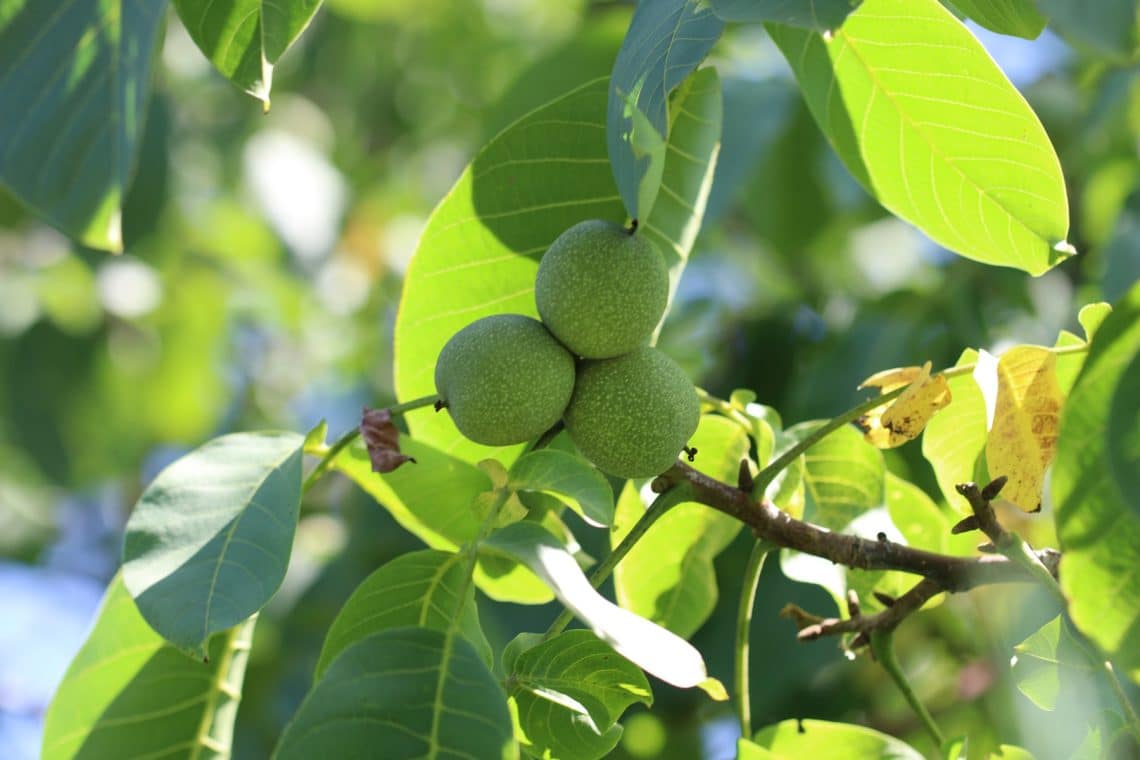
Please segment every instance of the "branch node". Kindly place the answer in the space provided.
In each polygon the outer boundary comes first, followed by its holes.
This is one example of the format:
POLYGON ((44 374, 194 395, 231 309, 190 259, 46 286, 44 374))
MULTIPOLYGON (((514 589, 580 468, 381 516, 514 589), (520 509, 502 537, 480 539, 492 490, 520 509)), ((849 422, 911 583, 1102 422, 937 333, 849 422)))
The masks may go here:
POLYGON ((997 554, 998 550, 996 546, 991 542, 987 542, 977 546, 977 551, 986 554, 997 554))
POLYGON ((434 411, 438 413, 447 407, 447 402, 442 399, 438 399, 433 405, 434 411))
POLYGON ((860 618, 861 612, 860 604, 857 592, 853 589, 848 589, 846 597, 847 609, 850 618, 860 618))
POLYGON ((671 480, 663 474, 653 479, 650 485, 651 490, 655 493, 662 494, 671 488, 673 484, 671 480))
POLYGON ((1003 475, 994 479, 981 490, 981 498, 988 502, 996 498, 1008 480, 1007 476, 1003 475))
POLYGON ((873 591, 872 593, 875 599, 888 608, 893 607, 897 599, 893 596, 879 591, 873 591))

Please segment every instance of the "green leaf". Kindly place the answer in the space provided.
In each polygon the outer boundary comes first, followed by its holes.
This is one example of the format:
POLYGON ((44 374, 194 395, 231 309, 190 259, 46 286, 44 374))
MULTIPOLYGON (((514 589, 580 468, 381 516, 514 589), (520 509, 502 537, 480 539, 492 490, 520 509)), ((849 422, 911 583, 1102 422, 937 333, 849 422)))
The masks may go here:
MULTIPOLYGON (((430 217, 406 276, 395 329, 395 383, 401 400, 434 393, 433 371, 439 352, 452 334, 476 319, 493 313, 514 312, 537 316, 532 290, 539 258, 553 240, 573 224, 592 217, 620 221, 625 216, 610 173, 605 144, 605 106, 607 79, 600 79, 565 94, 516 121, 483 148, 430 217)), ((694 77, 675 102, 676 116, 663 178, 664 194, 656 212, 642 222, 640 234, 648 235, 667 257, 674 286, 698 231, 711 177, 720 131, 720 90, 714 71, 694 77)), ((422 408, 405 416, 414 438, 471 464, 491 456, 508 463, 522 447, 490 448, 470 442, 459 434, 447 414, 422 408)))
POLYGON ((613 522, 614 510, 613 490, 604 475, 586 461, 569 453, 552 449, 542 449, 525 455, 515 462, 510 471, 509 488, 518 491, 540 493, 554 497, 566 504, 591 524, 597 526, 608 526, 613 522))
POLYGON ((724 24, 703 0, 660 0, 638 4, 611 74, 606 118, 606 140, 609 159, 620 195, 631 218, 642 219, 649 217, 657 197, 665 161, 666 141, 670 134, 670 112, 669 95, 705 58, 722 33, 724 24))
POLYGON ((703 685, 707 678, 705 664, 699 652, 682 638, 607 600, 594 589, 569 552, 547 531, 534 523, 520 522, 494 532, 482 546, 483 550, 500 553, 525 564, 550 587, 561 602, 621 655, 643 669, 672 685, 684 688, 703 685))
POLYGON ((753 0, 712 0, 711 5, 714 13, 722 19, 731 22, 772 22, 822 31, 829 31, 838 28, 852 11, 854 3, 849 0, 753 0))
POLYGON ((1078 673, 1087 676, 1090 671, 1086 657, 1059 615, 1047 623, 1014 648, 1015 655, 1011 661, 1012 674, 1019 690, 1041 709, 1050 711, 1055 709, 1061 688, 1062 679, 1078 673))
POLYGON ((518 757, 504 690, 466 639, 425 628, 404 627, 385 630, 357 641, 340 654, 312 689, 283 733, 274 757, 284 760, 324 757, 373 757, 381 749, 384 757, 407 758, 475 757, 493 759, 518 757))
POLYGON ((306 28, 321 4, 320 0, 173 0, 177 11, 192 39, 218 70, 239 88, 262 101, 268 111, 274 65, 306 28))
POLYGON ((939 553, 946 553, 950 537, 950 526, 947 519, 939 508, 921 488, 887 471, 885 487, 886 502, 891 520, 905 539, 909 546, 939 553))
POLYGON ((1078 321, 1082 327, 1085 333, 1085 340, 1091 342, 1100 326, 1111 312, 1112 308, 1110 304, 1104 302, 1088 303, 1080 309, 1078 313, 1078 321))
POLYGON ((864 760, 868 758, 889 758, 893 760, 919 760, 923 757, 918 751, 896 738, 862 726, 816 720, 796 720, 792 719, 768 726, 757 732, 751 741, 740 739, 738 760, 798 760, 802 758, 825 757, 829 760, 864 760))
POLYGON ((46 713, 42 752, 43 760, 98 760, 111 757, 222 757, 230 755, 233 730, 254 623, 253 619, 210 639, 207 662, 191 659, 162 639, 142 617, 119 575, 111 581, 96 617, 94 627, 67 670, 46 713))
POLYGON ((171 464, 146 488, 127 523, 123 552, 123 580, 147 622, 169 642, 203 656, 210 635, 232 627, 260 610, 279 588, 287 568, 299 513, 303 437, 292 432, 237 433, 214 439, 171 464))
MULTIPOLYGON (((939 412, 928 423, 923 434, 922 453, 932 466, 943 497, 956 513, 967 515, 971 510, 968 503, 955 489, 955 484, 977 480, 975 475, 984 451, 987 437, 987 418, 985 401, 981 390, 972 376, 967 374, 949 378, 948 383, 952 398, 950 405, 939 412)), ((976 350, 967 349, 960 356, 955 366, 973 365, 978 361, 979 356, 976 350)))
POLYGON ((333 467, 347 476, 393 515, 398 523, 434 549, 455 550, 478 535, 479 522, 472 507, 473 500, 481 493, 491 488, 490 477, 477 467, 449 456, 409 436, 401 435, 399 442, 401 452, 413 457, 417 461, 382 475, 373 472, 368 454, 362 445, 350 446, 334 460, 333 467))
POLYGON ((8 0, 0 14, 0 129, 0 183, 50 223, 85 245, 110 251, 122 251, 122 207, 141 140, 151 86, 152 70, 165 16, 165 0, 76 0, 66 3, 50 3, 39 0, 8 0))
POLYGON ((1136 414, 1137 358, 1140 354, 1140 285, 1135 285, 1098 328, 1079 378, 1064 407, 1051 483, 1057 530, 1063 554, 1059 575, 1062 589, 1070 601, 1069 611, 1076 626, 1135 679, 1140 679, 1140 521, 1135 502, 1135 491, 1125 490, 1136 474, 1134 470, 1121 481, 1120 472, 1130 457, 1140 419, 1136 414), (1130 409, 1131 417, 1115 421, 1113 415, 1130 409), (1116 446, 1124 446, 1124 454, 1112 450, 1116 446))
POLYGON ((995 32, 1030 39, 1036 39, 1044 29, 1049 20, 1036 7, 1033 0, 951 0, 951 4, 958 10, 981 26, 995 32))
POLYGON ((525 749, 534 756, 591 760, 608 756, 621 737, 621 727, 615 724, 625 710, 637 701, 650 707, 653 701, 649 684, 641 670, 615 653, 613 649, 588 630, 572 630, 520 652, 512 661, 506 678, 508 696, 514 703, 525 749))
POLYGON ((314 680, 319 680, 340 653, 356 642, 378 631, 405 626, 421 627, 446 632, 458 616, 458 631, 475 649, 489 667, 492 663, 492 652, 480 625, 472 584, 467 582, 463 555, 435 550, 423 550, 402 555, 382 566, 366 578, 349 597, 329 628, 315 671, 314 680))
MULTIPOLYGON (((884 503, 885 467, 881 451, 867 443, 855 427, 849 425, 836 430, 810 448, 804 455, 805 468, 804 479, 806 501, 804 519, 832 530, 842 530, 865 512, 884 503)), ((788 428, 791 435, 805 436, 824 423, 808 422, 788 428)))
POLYGON ((1138 37, 1136 0, 1098 0, 1095 13, 1090 13, 1086 0, 1037 0, 1040 9, 1050 17, 1050 23, 1066 37, 1109 57, 1120 60, 1132 57, 1137 47, 1138 37))
POLYGON ((1109 471, 1115 480, 1121 494, 1127 494, 1133 496, 1127 502, 1134 516, 1140 519, 1140 501, 1134 497, 1140 493, 1140 351, 1136 351, 1122 372, 1113 394, 1109 411, 1105 447, 1109 471))
MULTIPOLYGON (((620 605, 687 639, 712 615, 718 595, 713 561, 732 541, 742 528, 740 522, 703 504, 688 502, 673 506, 643 535, 614 571, 615 594, 620 605)), ((739 424, 721 416, 705 415, 689 444, 699 451, 693 466, 706 474, 721 481, 735 482, 741 460, 748 456, 749 438, 739 424)), ((631 488, 620 500, 614 528, 611 534, 611 546, 617 546, 645 511, 645 506, 635 490, 631 488)))
POLYGON ((1041 274, 1073 251, 1067 243, 1068 207, 1059 159, 1036 115, 971 33, 936 0, 866 0, 830 38, 795 28, 768 25, 770 34, 792 66, 815 119, 848 169, 886 209, 920 229, 936 242, 967 258, 1041 274))

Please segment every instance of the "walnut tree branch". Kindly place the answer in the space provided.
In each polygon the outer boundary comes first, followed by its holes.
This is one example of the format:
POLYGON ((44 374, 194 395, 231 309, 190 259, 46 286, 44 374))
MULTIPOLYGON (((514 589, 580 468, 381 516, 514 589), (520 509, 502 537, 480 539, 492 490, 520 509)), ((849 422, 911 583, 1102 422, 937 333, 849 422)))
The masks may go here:
MULTIPOLYGON (((663 487, 688 482, 692 489, 692 499, 731 516, 749 526, 756 536, 780 547, 793 549, 854 568, 869 570, 894 570, 914 574, 931 580, 941 590, 957 592, 988 584, 1033 581, 1035 575, 1019 563, 1014 563, 1004 556, 958 557, 921 550, 890 541, 884 536, 874 540, 834 532, 791 517, 766 499, 757 501, 749 494, 732 485, 715 480, 679 461, 658 479, 663 487)), ((1060 556, 1056 550, 1047 549, 1034 553, 1035 558, 1055 577, 1060 556)))

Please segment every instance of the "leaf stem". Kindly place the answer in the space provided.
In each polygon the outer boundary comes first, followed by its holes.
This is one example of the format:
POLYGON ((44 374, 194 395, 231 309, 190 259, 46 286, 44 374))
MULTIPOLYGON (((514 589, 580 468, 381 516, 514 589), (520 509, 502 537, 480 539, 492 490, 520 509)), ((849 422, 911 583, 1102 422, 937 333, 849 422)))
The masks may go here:
MULTIPOLYGON (((652 525, 672 507, 684 501, 689 489, 687 484, 679 484, 657 496, 618 545, 590 574, 589 580, 593 588, 598 589, 638 541, 642 538, 652 525)), ((573 613, 565 608, 553 622, 543 636, 543 641, 548 640, 564 630, 573 617, 573 613)))
POLYGON ((871 632, 870 639, 871 649, 877 660, 902 692, 904 697, 916 714, 935 743, 936 747, 941 747, 944 742, 944 737, 931 715, 912 688, 896 657, 893 642, 893 631, 877 630, 871 632))
MULTIPOLYGON (((302 493, 307 492, 327 471, 337 456, 348 446, 360 436, 360 430, 358 425, 346 432, 331 445, 320 452, 321 458, 303 482, 302 487, 302 493)), ((409 411, 431 405, 438 399, 438 395, 433 394, 408 401, 388 408, 392 416, 403 414, 409 411)))
POLYGON ((742 736, 746 739, 752 738, 749 672, 750 644, 750 631, 756 592, 767 555, 775 546, 765 540, 757 540, 754 544, 743 575, 743 584, 740 597, 736 630, 735 651, 734 690, 736 694, 738 715, 742 736))

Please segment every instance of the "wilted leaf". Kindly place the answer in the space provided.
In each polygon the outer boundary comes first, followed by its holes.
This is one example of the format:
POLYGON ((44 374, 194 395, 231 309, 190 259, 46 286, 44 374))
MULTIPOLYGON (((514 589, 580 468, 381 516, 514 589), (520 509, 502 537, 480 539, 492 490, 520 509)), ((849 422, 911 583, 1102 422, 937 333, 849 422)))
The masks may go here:
POLYGON ((948 405, 952 399, 947 380, 941 373, 932 377, 930 373, 932 365, 928 360, 922 367, 909 367, 877 374, 863 383, 862 387, 880 385, 884 394, 904 385, 909 386, 897 399, 868 413, 858 420, 858 424, 864 431, 864 436, 867 441, 878 448, 894 448, 918 437, 936 412, 948 405))
POLYGON ((415 463, 415 458, 400 453, 399 440, 400 432, 392 421, 392 417, 389 409, 374 409, 364 408, 360 431, 370 458, 373 473, 388 473, 408 462, 415 463))

